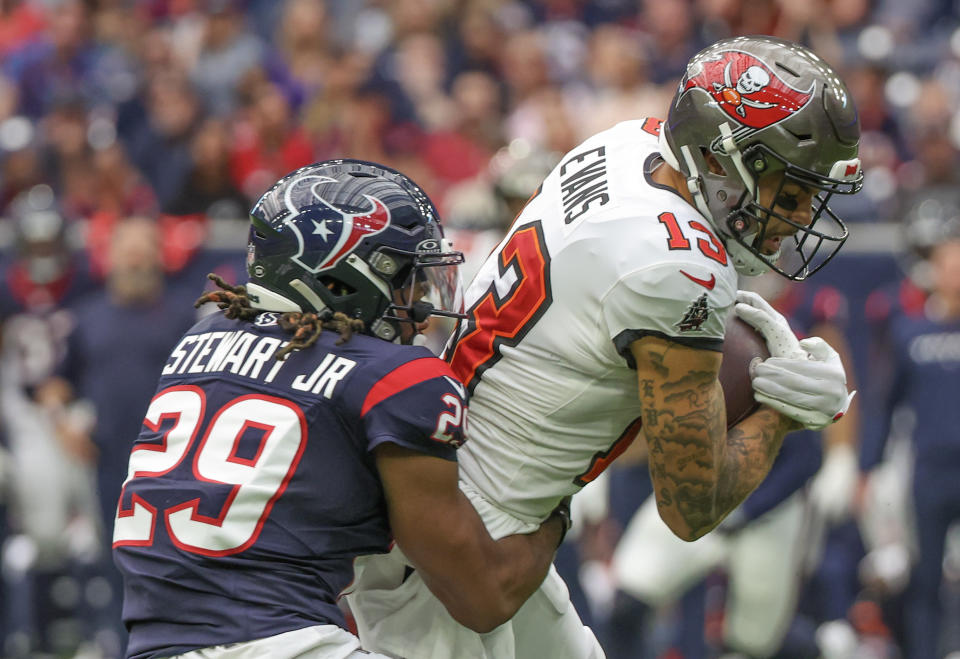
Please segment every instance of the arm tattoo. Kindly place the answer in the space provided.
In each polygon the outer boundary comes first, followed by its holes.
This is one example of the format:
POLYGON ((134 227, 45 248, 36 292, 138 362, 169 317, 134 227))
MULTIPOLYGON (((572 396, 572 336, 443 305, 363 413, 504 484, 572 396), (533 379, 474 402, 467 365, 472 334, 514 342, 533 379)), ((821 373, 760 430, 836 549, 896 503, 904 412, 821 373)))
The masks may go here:
POLYGON ((695 538, 712 528, 756 487, 769 470, 787 428, 775 411, 764 408, 728 432, 725 426, 724 398, 714 372, 710 370, 672 372, 665 357, 670 347, 650 346, 645 349, 648 364, 660 381, 640 379, 640 396, 644 411, 644 430, 649 446, 648 460, 661 513, 679 514, 695 538))

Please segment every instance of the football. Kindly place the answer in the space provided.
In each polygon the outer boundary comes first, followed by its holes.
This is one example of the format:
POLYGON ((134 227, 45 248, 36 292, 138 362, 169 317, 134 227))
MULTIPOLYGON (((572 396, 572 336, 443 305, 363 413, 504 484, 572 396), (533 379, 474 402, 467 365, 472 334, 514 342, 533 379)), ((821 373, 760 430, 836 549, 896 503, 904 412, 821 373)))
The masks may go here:
POLYGON ((725 327, 723 358, 719 374, 719 380, 724 392, 728 429, 756 410, 759 405, 754 398, 750 374, 750 365, 754 359, 766 360, 770 355, 763 336, 735 314, 731 312, 725 327))

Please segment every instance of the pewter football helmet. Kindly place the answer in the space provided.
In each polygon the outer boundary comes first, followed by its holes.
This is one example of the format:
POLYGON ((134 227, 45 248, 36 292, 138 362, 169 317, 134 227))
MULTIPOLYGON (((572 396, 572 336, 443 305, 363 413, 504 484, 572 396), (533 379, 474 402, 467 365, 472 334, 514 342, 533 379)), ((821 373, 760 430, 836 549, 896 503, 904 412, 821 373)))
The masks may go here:
POLYGON ((789 278, 800 281, 817 271, 840 249, 848 234, 845 224, 826 205, 831 194, 853 194, 861 188, 863 178, 858 153, 860 131, 857 112, 850 93, 833 69, 810 50, 797 44, 763 35, 725 39, 696 54, 689 63, 661 130, 661 153, 667 163, 687 176, 687 185, 698 209, 723 237, 735 266, 741 274, 756 275, 772 269, 789 278), (758 185, 759 178, 782 171, 780 187, 793 182, 815 192, 810 225, 802 226, 759 202, 758 185), (797 228, 790 250, 785 241, 778 253, 768 256, 760 252, 771 216, 797 228), (709 153, 722 165, 723 173, 712 173, 705 156, 709 153))

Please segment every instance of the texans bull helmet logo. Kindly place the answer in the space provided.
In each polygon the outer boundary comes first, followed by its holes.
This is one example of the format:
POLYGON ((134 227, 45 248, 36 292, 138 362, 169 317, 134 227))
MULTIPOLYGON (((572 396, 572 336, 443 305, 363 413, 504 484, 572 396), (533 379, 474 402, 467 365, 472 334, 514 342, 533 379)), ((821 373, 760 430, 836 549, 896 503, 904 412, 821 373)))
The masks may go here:
POLYGON ((388 227, 390 222, 389 208, 380 200, 369 195, 363 195, 372 207, 367 212, 348 214, 336 208, 320 196, 316 188, 322 184, 337 183, 336 179, 324 176, 306 176, 288 185, 283 200, 290 215, 284 222, 292 229, 299 243, 299 251, 290 259, 313 274, 335 267, 363 238, 380 233, 388 227), (306 207, 298 207, 294 200, 294 193, 302 190, 302 186, 307 186, 316 203, 306 207), (309 235, 309 249, 304 238, 305 230, 309 235))
POLYGON ((764 63, 752 55, 739 51, 725 51, 715 57, 700 62, 701 71, 695 75, 689 76, 682 83, 681 96, 693 89, 699 89, 707 92, 727 115, 749 129, 758 130, 774 124, 790 116, 804 107, 812 98, 813 85, 806 92, 792 88, 764 63))

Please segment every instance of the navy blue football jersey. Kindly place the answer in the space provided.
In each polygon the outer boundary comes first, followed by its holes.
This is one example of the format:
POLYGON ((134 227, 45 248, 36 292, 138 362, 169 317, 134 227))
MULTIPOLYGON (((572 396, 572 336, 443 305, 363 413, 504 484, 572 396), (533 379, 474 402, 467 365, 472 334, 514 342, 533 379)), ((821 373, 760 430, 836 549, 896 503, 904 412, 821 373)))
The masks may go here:
POLYGON ((197 648, 255 639, 318 624, 346 625, 336 599, 352 579, 355 556, 387 551, 391 540, 385 503, 371 449, 387 441, 443 459, 456 460, 456 449, 463 441, 466 410, 463 388, 446 365, 424 348, 397 345, 359 334, 338 346, 339 334, 325 330, 315 345, 278 362, 274 357, 290 337, 277 324, 277 313, 261 313, 254 322, 230 321, 217 312, 196 324, 171 352, 133 448, 115 522, 114 559, 125 579, 123 618, 130 632, 128 656, 140 658, 166 656, 197 648))

